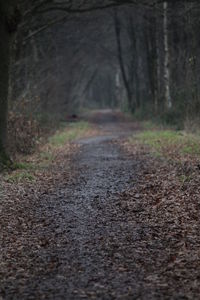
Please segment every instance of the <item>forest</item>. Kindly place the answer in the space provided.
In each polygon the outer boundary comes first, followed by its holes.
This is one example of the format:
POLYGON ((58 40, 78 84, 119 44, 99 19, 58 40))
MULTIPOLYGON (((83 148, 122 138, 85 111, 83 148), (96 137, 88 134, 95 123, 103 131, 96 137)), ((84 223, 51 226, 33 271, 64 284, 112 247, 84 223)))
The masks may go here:
MULTIPOLYGON (((193 130, 199 126, 199 60, 198 56, 199 40, 198 32, 199 20, 199 3, 194 1, 152 1, 95 1, 33 1, 12 1, 0 7, 3 15, 1 27, 2 45, 1 54, 2 60, 0 68, 1 72, 1 103, 0 136, 1 153, 5 152, 7 142, 20 151, 18 143, 24 144, 23 138, 17 132, 13 133, 13 126, 17 131, 17 124, 25 122, 27 130, 31 131, 30 126, 40 126, 43 121, 61 120, 71 113, 75 113, 84 108, 90 108, 117 107, 124 111, 129 111, 138 118, 145 119, 151 119, 175 126, 179 129, 187 128, 193 130)), ((27 132, 26 137, 32 133, 27 132)))
POLYGON ((200 131, 200 5, 199 1, 169 0, 0 0, 0 227, 2 231, 0 238, 0 300, 19 299, 199 299, 199 241, 200 131))

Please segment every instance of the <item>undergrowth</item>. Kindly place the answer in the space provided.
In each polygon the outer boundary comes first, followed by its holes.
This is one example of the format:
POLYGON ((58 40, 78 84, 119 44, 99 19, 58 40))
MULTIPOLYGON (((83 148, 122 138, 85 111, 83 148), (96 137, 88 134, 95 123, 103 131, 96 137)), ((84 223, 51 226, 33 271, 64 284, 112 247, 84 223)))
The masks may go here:
POLYGON ((25 156, 22 156, 19 161, 14 162, 10 171, 5 174, 5 180, 12 183, 16 183, 24 181, 30 182, 36 180, 36 173, 41 170, 47 169, 53 162, 56 157, 58 152, 61 147, 63 147, 68 143, 77 139, 85 136, 89 131, 91 129, 89 123, 81 121, 80 122, 72 123, 63 125, 62 128, 49 138, 46 144, 41 147, 34 155, 29 157, 25 156))
POLYGON ((85 131, 89 129, 89 123, 88 123, 84 121, 82 121, 75 123, 71 123, 67 128, 66 126, 66 130, 64 130, 56 132, 56 134, 49 138, 49 143, 54 146, 62 146, 67 142, 74 140, 80 137, 84 134, 85 131))
POLYGON ((19 172, 7 175, 6 177, 6 181, 12 183, 16 183, 24 181, 32 182, 33 181, 36 179, 35 175, 30 173, 30 171, 21 171, 19 172))
POLYGON ((155 154, 160 155, 169 156, 167 157, 176 156, 185 156, 183 155, 200 156, 200 140, 199 136, 187 133, 183 131, 167 130, 145 130, 139 133, 130 139, 132 143, 136 141, 140 143, 148 146, 155 154))

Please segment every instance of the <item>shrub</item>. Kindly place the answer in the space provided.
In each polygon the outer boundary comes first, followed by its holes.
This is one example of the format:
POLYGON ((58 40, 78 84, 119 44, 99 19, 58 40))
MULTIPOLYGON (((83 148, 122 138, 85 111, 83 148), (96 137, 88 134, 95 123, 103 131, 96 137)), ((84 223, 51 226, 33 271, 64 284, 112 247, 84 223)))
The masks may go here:
POLYGON ((39 138, 41 134, 41 132, 39 124, 36 120, 29 116, 23 115, 25 114, 16 113, 11 111, 10 113, 9 111, 8 126, 8 146, 9 152, 12 156, 15 152, 16 153, 30 154, 35 147, 39 138))

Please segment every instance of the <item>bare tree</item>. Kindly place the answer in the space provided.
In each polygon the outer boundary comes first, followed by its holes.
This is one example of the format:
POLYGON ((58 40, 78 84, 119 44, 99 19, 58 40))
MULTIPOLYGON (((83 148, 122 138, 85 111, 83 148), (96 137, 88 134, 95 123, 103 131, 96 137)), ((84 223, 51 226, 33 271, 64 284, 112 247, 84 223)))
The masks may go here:
POLYGON ((164 51, 165 55, 164 62, 164 74, 165 92, 165 103, 166 107, 168 110, 171 109, 172 105, 170 87, 170 75, 169 52, 168 30, 168 4, 166 0, 164 3, 163 1, 163 12, 164 16, 163 21, 163 26, 164 44, 164 51))

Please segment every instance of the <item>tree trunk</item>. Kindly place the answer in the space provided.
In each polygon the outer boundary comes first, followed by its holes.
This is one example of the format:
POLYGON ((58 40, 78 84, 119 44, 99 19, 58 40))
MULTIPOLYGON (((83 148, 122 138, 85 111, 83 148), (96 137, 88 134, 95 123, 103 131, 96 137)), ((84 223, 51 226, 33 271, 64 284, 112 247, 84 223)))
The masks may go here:
POLYGON ((126 72, 125 67, 124 61, 123 60, 122 47, 120 33, 120 26, 117 14, 117 12, 115 9, 114 16, 114 24, 116 37, 117 47, 117 53, 119 64, 120 69, 122 77, 122 78, 126 92, 129 107, 132 113, 134 112, 135 108, 133 104, 132 97, 133 96, 130 88, 129 83, 126 72))
POLYGON ((160 55, 159 41, 158 24, 157 16, 155 16, 155 39, 156 55, 156 59, 155 57, 156 63, 156 68, 155 75, 156 79, 155 90, 155 96, 154 107, 155 113, 158 113, 159 106, 160 92, 161 88, 160 87, 160 79, 161 75, 160 60, 161 60, 160 55))
POLYGON ((163 24, 164 42, 164 77, 165 95, 165 103, 167 110, 171 109, 172 106, 170 88, 170 80, 169 61, 169 49, 168 30, 168 3, 166 0, 163 4, 163 9, 164 15, 163 24))
POLYGON ((0 156, 5 153, 6 143, 7 121, 8 99, 9 74, 9 70, 10 50, 10 35, 7 29, 6 22, 7 14, 6 16, 7 10, 7 4, 0 4, 0 11, 1 15, 0 20, 0 36, 1 40, 0 55, 0 156))
POLYGON ((0 161, 2 162, 9 161, 9 160, 6 154, 6 149, 7 127, 8 103, 9 74, 10 54, 11 42, 11 38, 12 34, 17 28, 17 24, 19 20, 19 11, 15 7, 18 1, 16 0, 8 0, 6 1, 0 1, 0 37, 1 41, 0 54, 0 161))

